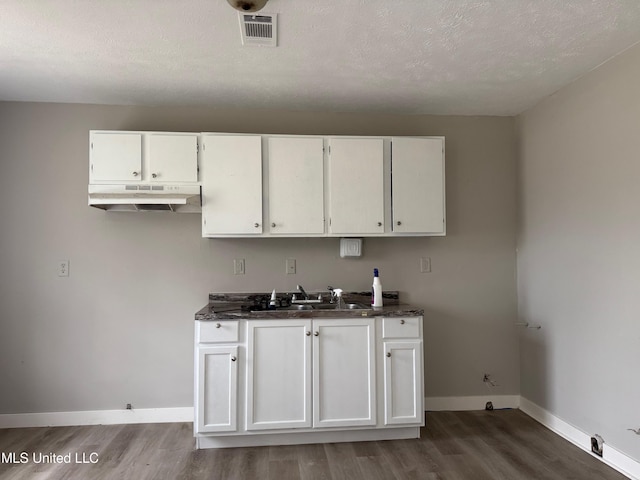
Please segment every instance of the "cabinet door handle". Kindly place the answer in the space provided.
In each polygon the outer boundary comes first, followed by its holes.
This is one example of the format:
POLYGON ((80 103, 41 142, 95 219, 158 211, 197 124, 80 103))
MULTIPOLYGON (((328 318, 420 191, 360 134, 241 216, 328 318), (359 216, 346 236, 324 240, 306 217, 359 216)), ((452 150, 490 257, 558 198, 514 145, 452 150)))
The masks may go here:
POLYGON ((306 331, 305 334, 306 336, 310 336, 311 334, 311 332, 310 331, 306 331))
POLYGON ((276 227, 276 223, 271 223, 271 227, 273 228, 276 227))
POLYGON ((221 324, 220 323, 216 323, 215 327, 217 328, 221 328, 221 324))
POLYGON ((232 356, 231 359, 232 362, 234 362, 238 359, 234 356, 232 356))
POLYGON ((132 172, 132 173, 134 177, 138 176, 139 174, 139 172, 135 171, 132 172))
POLYGON ((401 221, 397 221, 397 225, 399 226, 403 223, 401 221))
POLYGON ((152 173, 152 178, 157 178, 158 176, 158 174, 156 173, 152 173))
POLYGON ((254 222, 254 227, 257 228, 261 225, 260 224, 256 222, 255 224, 254 222))
POLYGON ((317 331, 315 331, 314 334, 314 336, 319 336, 319 332, 317 331))
POLYGON ((401 319, 400 322, 401 325, 405 324, 405 320, 403 319, 401 319))
POLYGON ((386 357, 391 357, 391 353, 389 352, 387 352, 386 355, 386 357))
POLYGON ((382 226, 382 222, 377 222, 377 226, 379 227, 382 226))

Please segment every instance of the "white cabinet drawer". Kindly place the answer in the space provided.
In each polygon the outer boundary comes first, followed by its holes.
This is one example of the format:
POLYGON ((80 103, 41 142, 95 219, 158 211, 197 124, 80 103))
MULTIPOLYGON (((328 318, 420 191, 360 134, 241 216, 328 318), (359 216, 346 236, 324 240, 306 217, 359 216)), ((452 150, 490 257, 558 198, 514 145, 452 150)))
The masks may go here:
POLYGON ((406 317, 402 318, 382 318, 382 336, 384 339, 395 338, 419 338, 420 334, 420 322, 422 321, 422 317, 406 317))
POLYGON ((197 322, 196 343, 239 342, 239 322, 236 320, 228 320, 214 321, 201 321, 197 322))

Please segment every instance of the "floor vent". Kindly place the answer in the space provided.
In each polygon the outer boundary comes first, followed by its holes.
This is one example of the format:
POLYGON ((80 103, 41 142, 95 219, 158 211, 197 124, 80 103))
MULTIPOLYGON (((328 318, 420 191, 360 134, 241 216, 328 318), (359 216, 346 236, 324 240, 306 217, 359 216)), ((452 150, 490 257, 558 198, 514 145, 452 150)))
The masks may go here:
POLYGON ((240 22, 242 44, 246 46, 277 46, 277 14, 264 14, 256 15, 246 14, 239 12, 238 14, 240 22))

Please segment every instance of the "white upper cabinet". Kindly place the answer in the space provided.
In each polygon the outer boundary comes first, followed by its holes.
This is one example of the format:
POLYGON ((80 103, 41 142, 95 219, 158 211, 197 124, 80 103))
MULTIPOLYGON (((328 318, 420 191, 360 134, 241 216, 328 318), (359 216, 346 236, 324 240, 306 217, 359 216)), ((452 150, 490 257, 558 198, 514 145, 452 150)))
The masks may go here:
POLYGON ((323 139, 318 137, 268 137, 268 178, 269 230, 271 234, 324 234, 324 224, 323 139))
POLYGON ((198 181, 198 135, 194 134, 152 133, 145 136, 146 142, 146 154, 149 159, 149 170, 148 175, 150 181, 159 183, 172 182, 189 183, 198 181))
POLYGON ((329 209, 330 219, 329 232, 333 234, 352 235, 384 233, 384 168, 383 163, 384 151, 382 138, 330 138, 329 143, 329 209))
POLYGON ((142 177, 142 134, 131 132, 90 132, 90 183, 101 182, 139 182, 142 177))
POLYGON ((444 137, 379 137, 268 135, 208 133, 119 131, 91 130, 90 135, 90 185, 128 185, 130 190, 174 189, 178 186, 202 185, 202 233, 204 237, 286 237, 442 236, 446 233, 444 137))
POLYGON ((90 136, 90 183, 169 183, 192 184, 198 182, 198 133, 177 133, 109 131, 91 131, 90 136))
POLYGON ((392 208, 393 216, 392 220, 393 232, 400 233, 408 233, 441 234, 445 232, 444 189, 444 165, 443 138, 425 138, 393 137, 392 142, 392 208))
POLYGON ((201 160, 203 236, 249 235, 262 233, 262 155, 261 137, 253 135, 224 135, 204 134, 202 138, 203 148, 201 160))

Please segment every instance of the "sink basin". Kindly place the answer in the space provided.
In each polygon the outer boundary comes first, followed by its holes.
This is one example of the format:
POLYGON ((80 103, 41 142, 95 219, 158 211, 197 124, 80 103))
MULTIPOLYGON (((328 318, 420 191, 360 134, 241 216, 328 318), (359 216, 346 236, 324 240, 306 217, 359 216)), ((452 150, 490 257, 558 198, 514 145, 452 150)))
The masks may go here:
POLYGON ((341 310, 365 309, 368 309, 368 307, 362 304, 356 303, 342 303, 339 309, 337 303, 332 304, 325 304, 315 305, 314 308, 317 309, 341 310))
POLYGON ((291 310, 312 310, 319 305, 316 305, 316 306, 309 304, 293 304, 289 306, 284 309, 291 310))
POLYGON ((322 303, 318 304, 294 304, 285 308, 288 310, 352 310, 369 309, 369 307, 365 305, 358 303, 342 303, 339 309, 337 303, 322 303))

